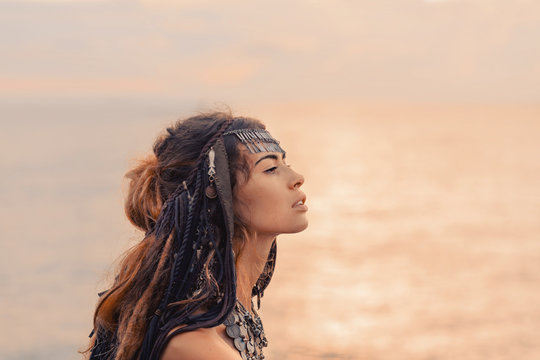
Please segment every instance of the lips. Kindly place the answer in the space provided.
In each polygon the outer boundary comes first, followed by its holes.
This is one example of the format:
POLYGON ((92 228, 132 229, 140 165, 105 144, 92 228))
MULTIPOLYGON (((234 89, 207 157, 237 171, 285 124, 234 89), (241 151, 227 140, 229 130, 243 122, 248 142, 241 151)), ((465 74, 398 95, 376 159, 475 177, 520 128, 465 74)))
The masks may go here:
POLYGON ((307 211, 307 207, 305 204, 306 199, 306 195, 302 193, 302 196, 293 203, 292 206, 293 208, 297 208, 306 209, 307 211))

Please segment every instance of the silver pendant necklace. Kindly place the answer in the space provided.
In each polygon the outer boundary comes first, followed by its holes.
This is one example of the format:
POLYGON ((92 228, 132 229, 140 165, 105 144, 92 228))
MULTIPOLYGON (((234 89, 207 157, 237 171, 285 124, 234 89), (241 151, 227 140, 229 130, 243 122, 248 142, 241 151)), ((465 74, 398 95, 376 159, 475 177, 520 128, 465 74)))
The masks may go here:
POLYGON ((258 314, 253 310, 254 316, 248 311, 244 307, 238 300, 233 310, 224 322, 227 335, 233 340, 235 347, 239 352, 243 360, 261 360, 265 359, 263 352, 263 348, 267 346, 268 344, 264 331, 261 320, 258 314))

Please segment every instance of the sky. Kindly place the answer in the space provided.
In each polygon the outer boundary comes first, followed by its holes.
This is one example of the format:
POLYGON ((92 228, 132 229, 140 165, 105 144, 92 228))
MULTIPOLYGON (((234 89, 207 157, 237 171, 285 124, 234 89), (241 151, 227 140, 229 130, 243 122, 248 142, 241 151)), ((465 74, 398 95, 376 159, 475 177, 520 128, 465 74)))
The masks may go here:
POLYGON ((331 1, 301 0, 252 1, 184 0, 68 0, 12 1, 0 0, 0 98, 81 97, 161 97, 223 101, 273 101, 316 100, 511 103, 540 103, 540 2, 532 0, 335 0, 331 1))

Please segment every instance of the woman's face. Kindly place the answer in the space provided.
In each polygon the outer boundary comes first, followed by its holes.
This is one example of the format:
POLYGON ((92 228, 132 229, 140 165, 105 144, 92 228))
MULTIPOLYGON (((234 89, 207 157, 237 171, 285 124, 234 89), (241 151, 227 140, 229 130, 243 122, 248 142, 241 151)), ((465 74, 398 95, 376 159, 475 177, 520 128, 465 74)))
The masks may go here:
POLYGON ((251 172, 246 180, 245 174, 237 174, 238 181, 235 191, 235 199, 234 204, 235 212, 242 222, 247 225, 249 231, 261 235, 277 236, 278 234, 299 232, 305 229, 308 224, 306 213, 308 209, 305 203, 307 196, 299 189, 304 182, 303 176, 293 170, 285 161, 285 154, 278 152, 266 152, 251 154, 242 146, 241 154, 247 161, 251 172))

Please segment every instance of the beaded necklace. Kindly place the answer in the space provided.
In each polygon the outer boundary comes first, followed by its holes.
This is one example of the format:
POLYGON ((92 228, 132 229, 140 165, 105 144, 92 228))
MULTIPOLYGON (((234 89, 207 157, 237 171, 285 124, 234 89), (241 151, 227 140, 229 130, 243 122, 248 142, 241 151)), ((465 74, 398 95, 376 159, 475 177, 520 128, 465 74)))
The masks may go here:
POLYGON ((252 307, 254 316, 248 311, 244 307, 238 300, 235 307, 224 322, 227 334, 233 341, 236 348, 239 352, 243 360, 261 360, 265 359, 263 352, 263 348, 267 346, 268 342, 265 335, 261 319, 252 307))

